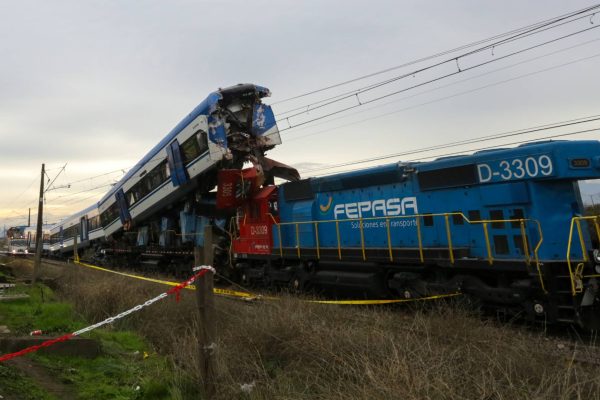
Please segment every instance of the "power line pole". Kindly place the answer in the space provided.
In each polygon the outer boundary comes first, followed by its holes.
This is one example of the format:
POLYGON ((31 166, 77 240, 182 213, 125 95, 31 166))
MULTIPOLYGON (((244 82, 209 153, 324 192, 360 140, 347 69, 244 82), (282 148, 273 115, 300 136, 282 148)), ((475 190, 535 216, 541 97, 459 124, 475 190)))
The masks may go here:
POLYGON ((30 227, 31 225, 31 208, 29 208, 28 217, 28 222, 27 226, 30 227))
POLYGON ((32 282, 35 284, 38 276, 41 264, 41 256, 43 241, 42 234, 43 208, 44 186, 45 164, 42 164, 41 171, 40 190, 39 199, 37 220, 36 233, 36 249, 34 265, 32 282))
MULTIPOLYGON (((215 378, 215 360, 214 353, 216 349, 215 309, 213 289, 214 285, 213 278, 213 273, 209 272, 198 278, 196 282, 196 288, 197 300, 199 311, 199 342, 200 370, 204 395, 209 400, 213 399, 216 393, 215 378)), ((212 225, 208 225, 204 227, 204 242, 203 247, 195 247, 195 263, 197 266, 202 265, 213 266, 213 238, 212 225)))

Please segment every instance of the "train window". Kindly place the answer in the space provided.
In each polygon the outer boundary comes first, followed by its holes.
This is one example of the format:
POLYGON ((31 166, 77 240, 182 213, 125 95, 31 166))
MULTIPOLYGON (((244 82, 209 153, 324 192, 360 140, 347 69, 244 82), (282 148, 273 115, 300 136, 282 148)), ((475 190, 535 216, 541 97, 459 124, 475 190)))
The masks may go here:
POLYGON ((460 211, 453 211, 452 220, 454 225, 462 225, 464 224, 464 220, 461 214, 454 214, 456 213, 460 213, 460 211))
POLYGON ((132 187, 131 191, 134 192, 135 201, 138 201, 147 195, 158 187, 168 179, 170 175, 168 169, 166 160, 164 160, 154 168, 141 179, 137 184, 132 187))
MULTIPOLYGON (((511 216, 510 215, 510 219, 524 219, 524 213, 523 209, 513 209, 513 212, 511 216)), ((515 222, 511 222, 511 227, 514 228, 518 228, 520 227, 520 223, 517 221, 513 221, 515 222)))
POLYGON ((208 144, 207 133, 201 130, 195 133, 198 141, 200 150, 200 154, 202 154, 208 150, 208 144))
MULTIPOLYGON (((490 210, 490 219, 493 220, 503 220, 504 218, 503 210, 490 210)), ((495 229, 501 229, 505 228, 505 223, 503 222, 492 222, 491 226, 495 229)))
POLYGON ((182 160, 185 165, 189 163, 200 155, 201 151, 199 143, 195 134, 185 141, 180 145, 182 160))
POLYGON ((129 206, 133 205, 136 201, 135 193, 131 190, 127 192, 126 193, 126 197, 128 206, 129 206))
POLYGON ((63 239, 68 239, 74 237, 77 232, 77 225, 73 225, 75 226, 72 226, 63 230, 63 239))
POLYGON ((471 222, 481 221, 481 214, 479 210, 469 210, 468 213, 468 217, 471 222))
POLYGON ((525 254, 524 247, 523 239, 522 235, 514 235, 513 238, 513 243, 515 248, 523 255, 525 254))
POLYGON ((96 229, 100 227, 100 223, 99 216, 97 216, 90 218, 88 221, 88 230, 91 231, 96 229))
POLYGON ((103 227, 107 226, 115 220, 119 215, 117 203, 115 202, 106 210, 101 214, 101 222, 103 227))
POLYGON ((432 215, 428 214, 424 214, 422 218, 423 218, 424 227, 425 226, 433 226, 434 224, 434 219, 432 215))
POLYGON ((501 255, 508 254, 509 252, 508 240, 506 235, 494 235, 493 237, 494 245, 494 249, 496 254, 501 255))

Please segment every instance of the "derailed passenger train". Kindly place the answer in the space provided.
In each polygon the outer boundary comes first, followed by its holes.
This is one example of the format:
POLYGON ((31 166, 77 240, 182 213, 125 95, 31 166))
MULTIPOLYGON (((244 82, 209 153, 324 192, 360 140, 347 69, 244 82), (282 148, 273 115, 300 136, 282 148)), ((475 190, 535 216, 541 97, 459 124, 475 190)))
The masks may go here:
POLYGON ((220 90, 211 94, 184 119, 116 184, 99 202, 53 226, 51 233, 51 249, 56 254, 68 254, 73 252, 76 236, 78 248, 85 250, 97 261, 107 264, 140 263, 153 264, 158 267, 189 268, 193 245, 201 239, 201 229, 213 216, 215 194, 210 192, 216 186, 217 170, 224 168, 241 168, 245 162, 253 162, 272 182, 274 175, 294 178, 297 173, 293 169, 264 157, 266 151, 281 143, 273 112, 261 99, 271 94, 266 88, 249 84, 242 84, 220 90), (179 232, 183 225, 186 235, 179 232), (141 259, 142 249, 146 257, 141 259))
POLYGON ((577 181, 600 178, 600 141, 547 141, 424 162, 399 163, 300 181, 296 170, 265 157, 265 152, 281 143, 273 113, 261 100, 269 90, 253 85, 239 85, 212 93, 95 205, 71 217, 51 230, 55 252, 72 253, 74 235, 90 261, 109 266, 125 265, 190 273, 194 246, 202 246, 204 226, 211 226, 218 239, 213 244, 215 267, 229 277, 250 284, 308 289, 378 298, 400 297, 413 298, 460 291, 481 301, 486 307, 551 323, 567 323, 600 329, 600 258, 599 251, 600 229, 598 216, 585 216, 577 181), (286 178, 290 182, 274 186, 274 177, 286 178), (250 161, 254 167, 242 169, 250 161))

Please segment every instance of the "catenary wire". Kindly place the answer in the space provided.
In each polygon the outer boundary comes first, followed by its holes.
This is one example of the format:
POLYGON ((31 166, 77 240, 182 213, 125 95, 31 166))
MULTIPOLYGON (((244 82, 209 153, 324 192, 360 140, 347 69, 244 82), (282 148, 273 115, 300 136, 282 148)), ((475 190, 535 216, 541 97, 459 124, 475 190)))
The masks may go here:
POLYGON ((276 116, 280 117, 291 112, 299 110, 304 110, 296 114, 288 115, 287 118, 291 118, 295 116, 304 114, 308 111, 312 111, 340 101, 346 99, 354 97, 360 94, 374 89, 423 72, 448 63, 456 62, 458 67, 458 60, 473 54, 491 49, 516 40, 551 29, 585 18, 594 14, 588 14, 579 18, 540 30, 535 29, 534 32, 529 31, 512 37, 457 56, 452 57, 443 61, 394 77, 357 89, 340 94, 289 110, 278 113, 276 116))
MULTIPOLYGON (((464 68, 458 70, 454 72, 443 75, 393 92, 367 100, 359 102, 358 104, 352 105, 333 112, 316 117, 310 120, 297 123, 293 126, 288 119, 305 113, 294 114, 285 118, 289 125, 287 128, 280 129, 280 132, 286 131, 297 127, 341 113, 350 110, 360 107, 403 92, 451 77, 467 71, 487 65, 515 55, 520 54, 569 37, 595 29, 600 27, 600 25, 578 31, 541 43, 508 54, 503 56, 464 68)), ((325 104, 318 107, 322 107, 329 104, 325 104)), ((347 97, 349 98, 354 97, 354 95, 347 97)), ((311 111, 314 111, 314 107, 311 111)))
MULTIPOLYGON (((318 93, 345 85, 402 68, 449 54, 468 48, 507 36, 527 30, 531 28, 539 28, 549 23, 555 23, 559 20, 572 17, 579 14, 588 12, 600 6, 600 5, 595 5, 589 7, 568 13, 532 24, 484 39, 473 42, 451 49, 395 66, 338 83, 290 97, 277 101, 271 104, 279 104, 318 93)), ((583 16, 568 22, 574 21, 588 17, 583 16)), ((298 108, 299 109, 306 108, 306 105, 298 108)), ((284 114, 292 110, 290 110, 280 113, 284 114)))
POLYGON ((346 166, 359 164, 377 161, 409 155, 411 155, 469 144, 482 142, 506 138, 553 129, 592 122, 600 120, 600 115, 593 115, 569 120, 556 122, 537 126, 493 134, 480 137, 457 141, 400 152, 386 155, 351 161, 329 166, 301 171, 301 172, 308 173, 312 172, 338 168, 346 166))
MULTIPOLYGON (((514 81, 520 79, 532 76, 574 64, 582 61, 586 61, 600 56, 600 53, 593 55, 539 70, 527 73, 499 81, 490 83, 482 86, 435 99, 405 107, 395 110, 373 116, 322 130, 286 139, 286 142, 294 141, 329 132, 339 129, 359 124, 413 109, 443 101, 479 91, 485 89, 514 81)), ((410 96, 405 97, 385 104, 390 104, 397 101, 406 99, 446 87, 469 80, 471 78, 439 87, 410 96)), ((374 107, 364 111, 374 110, 377 107, 374 107)), ((314 127, 314 124, 309 127, 314 127)), ((348 117, 346 116, 340 118, 348 117)))

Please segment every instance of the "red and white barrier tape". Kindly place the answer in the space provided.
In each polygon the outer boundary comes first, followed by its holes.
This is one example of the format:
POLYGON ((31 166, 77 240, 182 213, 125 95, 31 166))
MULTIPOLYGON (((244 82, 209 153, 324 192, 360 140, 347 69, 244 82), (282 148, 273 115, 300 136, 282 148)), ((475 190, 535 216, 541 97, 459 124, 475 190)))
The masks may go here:
POLYGON ((169 290, 147 301, 121 313, 113 317, 109 317, 103 321, 79 330, 44 342, 38 345, 31 346, 16 352, 0 356, 0 362, 6 361, 26 354, 34 352, 42 348, 50 346, 57 343, 66 341, 74 337, 93 330, 100 327, 114 322, 153 304, 154 303, 167 297, 170 295, 175 294, 178 303, 181 290, 190 285, 196 280, 209 271, 215 273, 214 267, 208 266, 199 266, 192 269, 197 273, 189 279, 175 286, 169 290))

